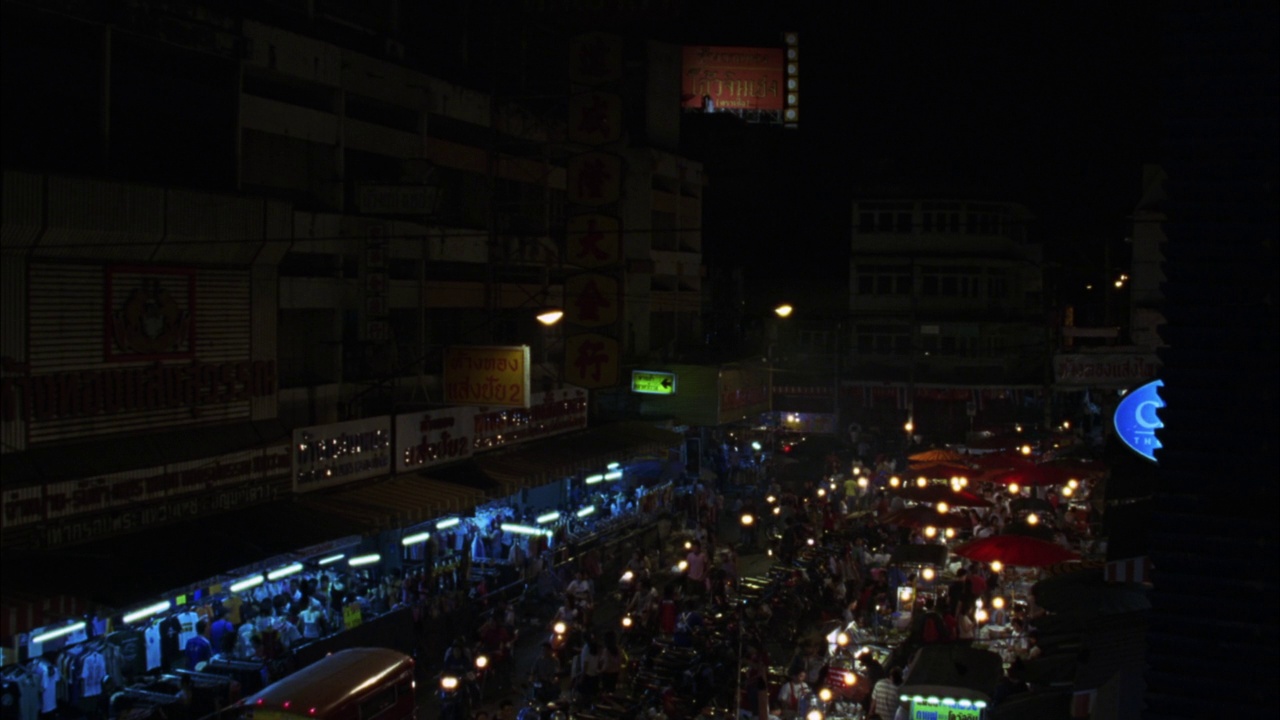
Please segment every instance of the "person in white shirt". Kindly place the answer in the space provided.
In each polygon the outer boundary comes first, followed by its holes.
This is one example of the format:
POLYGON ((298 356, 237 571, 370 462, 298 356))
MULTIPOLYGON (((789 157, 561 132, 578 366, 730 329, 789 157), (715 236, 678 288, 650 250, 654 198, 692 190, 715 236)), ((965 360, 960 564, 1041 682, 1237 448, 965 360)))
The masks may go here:
POLYGON ((806 672, 803 668, 794 673, 792 678, 779 689, 777 699, 781 710, 782 716, 785 720, 790 720, 797 718, 802 701, 809 693, 810 689, 806 682, 806 672))

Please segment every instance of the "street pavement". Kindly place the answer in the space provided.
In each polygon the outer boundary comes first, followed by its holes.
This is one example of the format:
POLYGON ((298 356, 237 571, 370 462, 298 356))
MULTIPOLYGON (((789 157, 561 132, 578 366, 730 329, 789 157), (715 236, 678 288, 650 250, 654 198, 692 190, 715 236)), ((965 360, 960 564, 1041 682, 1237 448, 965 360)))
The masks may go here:
MULTIPOLYGON (((524 680, 533 664, 541 653, 541 644, 550 637, 549 623, 553 609, 548 607, 535 614, 520 618, 520 630, 511 665, 503 671, 494 673, 487 681, 479 707, 472 711, 486 711, 490 718, 496 718, 503 701, 511 701, 513 710, 511 717, 523 706, 527 695, 524 680), (504 671, 507 677, 496 677, 504 671)), ((624 544, 607 554, 613 562, 606 564, 597 588, 593 627, 601 633, 610 629, 620 629, 623 608, 616 591, 624 558, 628 558, 634 548, 624 544)), ((431 666, 426 669, 431 673, 419 687, 419 719, 436 720, 441 716, 437 682, 433 675, 443 659, 429 658, 431 666)), ((738 567, 740 578, 766 575, 774 560, 761 548, 739 556, 738 567)), ((736 522, 730 523, 728 518, 722 516, 718 536, 721 544, 738 544, 738 530, 736 522)), ((661 557, 667 566, 655 561, 655 577, 668 572, 675 558, 661 557)), ((642 548, 652 558, 658 558, 658 548, 642 548)))

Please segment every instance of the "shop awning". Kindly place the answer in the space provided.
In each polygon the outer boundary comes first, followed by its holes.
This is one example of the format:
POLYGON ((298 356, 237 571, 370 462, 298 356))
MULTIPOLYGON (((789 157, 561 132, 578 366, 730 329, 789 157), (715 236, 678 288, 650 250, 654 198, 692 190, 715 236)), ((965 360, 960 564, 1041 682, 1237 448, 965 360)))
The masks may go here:
POLYGON ((318 511, 347 517, 353 521, 382 530, 406 527, 454 513, 465 512, 487 501, 484 491, 419 475, 401 475, 379 482, 337 492, 306 495, 299 500, 304 506, 314 508, 318 511))
POLYGON ((252 567, 278 559, 305 547, 348 535, 360 535, 371 528, 346 517, 287 500, 272 502, 83 545, 43 550, 6 549, 3 554, 6 597, 12 590, 46 597, 66 595, 87 600, 87 604, 122 611, 136 604, 161 597, 168 592, 196 586, 239 568, 252 567))
POLYGON ((537 486, 582 472, 600 471, 610 462, 624 463, 639 457, 653 458, 679 446, 683 441, 682 434, 641 422, 620 422, 531 444, 518 446, 510 450, 477 456, 474 461, 483 472, 499 482, 519 484, 523 486, 537 486))

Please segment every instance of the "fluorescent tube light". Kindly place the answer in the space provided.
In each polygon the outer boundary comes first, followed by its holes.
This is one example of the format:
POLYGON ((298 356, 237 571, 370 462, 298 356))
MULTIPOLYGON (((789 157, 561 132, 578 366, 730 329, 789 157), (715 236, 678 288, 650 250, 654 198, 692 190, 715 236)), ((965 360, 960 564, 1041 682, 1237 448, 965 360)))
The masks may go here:
POLYGON ((124 623, 131 623, 141 619, 145 619, 168 610, 171 606, 170 601, 166 600, 134 611, 124 615, 122 619, 124 623))
POLYGON ((456 517, 443 520, 436 523, 436 530, 443 530, 456 526, 460 523, 460 519, 456 517))
POLYGON ((298 573, 303 569, 301 564, 296 562, 289 565, 274 570, 267 573, 267 580, 274 581, 298 573))
POLYGON ((342 552, 337 554, 331 555, 321 559, 317 562, 321 566, 325 566, 341 560, 346 557, 342 552))
POLYGON ((426 542, 430 536, 430 532, 422 532, 403 537, 401 541, 403 546, 410 546, 419 543, 426 542))
POLYGON ((376 563, 380 561, 380 555, 376 553, 361 556, 353 557, 348 561, 350 567, 357 567, 376 563))
POLYGON ((536 522, 540 524, 544 524, 553 522, 559 519, 560 515, 559 511, 552 511, 539 516, 536 518, 536 522))
POLYGON ((82 630, 86 627, 85 621, 79 621, 63 627, 40 634, 30 639, 30 642, 38 644, 82 630))
POLYGON ((594 505, 590 505, 580 509, 576 513, 577 518, 583 518, 588 516, 592 514, 596 511, 596 507, 594 505))
POLYGON ((256 575, 239 581, 230 585, 229 590, 235 593, 261 585, 265 579, 263 575, 256 575))

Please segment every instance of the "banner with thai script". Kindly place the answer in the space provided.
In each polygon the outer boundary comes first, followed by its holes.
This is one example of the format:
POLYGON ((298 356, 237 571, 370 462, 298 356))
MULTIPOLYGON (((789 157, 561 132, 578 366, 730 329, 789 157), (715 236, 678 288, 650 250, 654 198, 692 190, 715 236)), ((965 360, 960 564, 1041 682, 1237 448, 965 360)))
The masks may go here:
POLYGON ((264 483, 287 475, 290 465, 290 448, 283 443, 272 447, 240 451, 203 459, 79 479, 53 482, 43 486, 6 491, 0 497, 0 527, 6 529, 49 520, 55 520, 108 511, 117 512, 135 505, 201 495, 220 488, 249 482, 264 483))
POLYGON ((1144 383, 1156 378, 1161 364, 1157 356, 1153 354, 1133 354, 1113 353, 1108 354, 1065 353, 1054 356, 1054 376, 1057 384, 1068 386, 1127 388, 1144 383))
POLYGON ((392 437, 391 416, 387 415, 294 430, 292 473, 294 492, 305 492, 365 479, 388 475, 392 472, 392 437))
POLYGON ((413 471, 440 464, 465 459, 471 456, 475 437, 474 426, 475 407, 443 409, 395 416, 395 436, 396 450, 395 467, 397 472, 413 471))
POLYGON ((443 376, 445 404, 461 406, 485 406, 528 407, 530 403, 530 350, 528 346, 452 346, 445 349, 443 376))
POLYGON ((565 387, 535 394, 534 401, 529 408, 510 410, 504 409, 482 410, 473 415, 475 451, 495 449, 526 441, 539 439, 586 428, 588 423, 589 394, 586 389, 574 386, 565 387))
POLYGON ((682 92, 683 106, 722 109, 758 110, 782 110, 784 106, 784 78, 785 54, 783 48, 746 47, 685 46, 683 50, 682 92))

